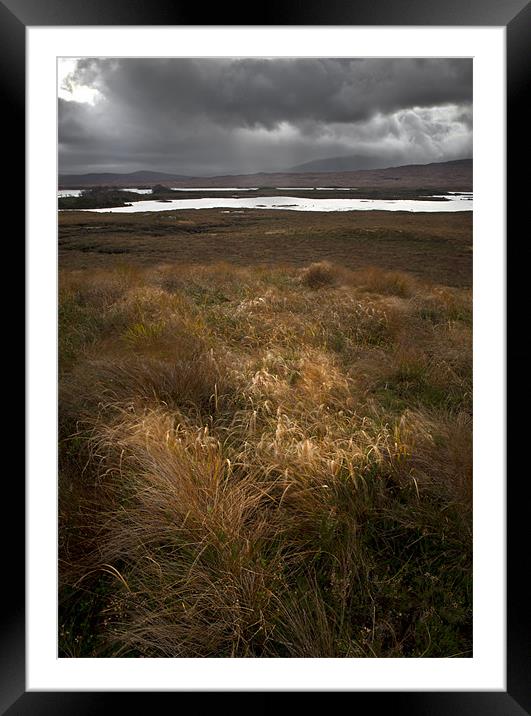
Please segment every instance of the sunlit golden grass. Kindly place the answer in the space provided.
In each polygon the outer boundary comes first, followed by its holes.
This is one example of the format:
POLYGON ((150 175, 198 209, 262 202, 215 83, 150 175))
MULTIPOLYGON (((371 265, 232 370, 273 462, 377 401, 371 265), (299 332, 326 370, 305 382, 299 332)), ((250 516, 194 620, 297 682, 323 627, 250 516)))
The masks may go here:
POLYGON ((406 274, 375 269, 351 271, 323 262, 303 269, 239 268, 227 264, 63 271, 60 278, 59 333, 60 371, 60 502, 61 652, 64 656, 271 657, 320 657, 471 656, 471 516, 472 496, 471 299, 468 291, 426 284, 406 274))

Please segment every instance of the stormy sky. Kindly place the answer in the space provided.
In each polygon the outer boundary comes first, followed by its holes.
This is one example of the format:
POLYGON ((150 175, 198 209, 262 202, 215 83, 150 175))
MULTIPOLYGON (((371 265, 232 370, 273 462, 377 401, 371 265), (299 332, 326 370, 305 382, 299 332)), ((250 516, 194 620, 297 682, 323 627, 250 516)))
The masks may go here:
POLYGON ((59 173, 120 172, 155 170, 194 176, 279 171, 311 160, 356 155, 376 157, 382 166, 449 160, 472 156, 472 61, 468 59, 296 59, 240 58, 208 59, 85 58, 59 60, 59 173))

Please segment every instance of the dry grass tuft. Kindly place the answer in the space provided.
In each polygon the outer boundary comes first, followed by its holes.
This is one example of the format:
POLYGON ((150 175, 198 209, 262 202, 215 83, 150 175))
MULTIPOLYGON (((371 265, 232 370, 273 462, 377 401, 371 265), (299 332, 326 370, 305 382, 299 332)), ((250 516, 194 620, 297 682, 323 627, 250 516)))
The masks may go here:
POLYGON ((396 271, 387 271, 380 268, 373 267, 352 273, 352 281, 365 291, 382 295, 388 295, 408 298, 415 294, 419 287, 418 281, 412 276, 404 272, 396 271))
POLYGON ((421 283, 404 274, 366 270, 350 273, 321 262, 300 272, 296 269, 161 266, 149 269, 64 272, 60 283, 60 500, 61 654, 65 656, 264 657, 448 656, 471 653, 471 531, 472 465, 470 296, 465 292, 421 283), (316 302, 313 289, 326 286, 316 302))
POLYGON ((340 273, 337 267, 333 266, 329 261, 322 261, 311 264, 300 272, 300 279, 302 284, 312 289, 318 289, 324 287, 337 285, 340 277, 340 273))

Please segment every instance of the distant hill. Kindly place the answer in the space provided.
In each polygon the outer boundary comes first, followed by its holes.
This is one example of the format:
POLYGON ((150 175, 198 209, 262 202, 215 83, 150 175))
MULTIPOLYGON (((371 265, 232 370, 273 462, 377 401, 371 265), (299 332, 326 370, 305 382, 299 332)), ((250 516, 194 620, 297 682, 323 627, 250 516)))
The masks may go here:
POLYGON ((344 157, 334 157, 311 161, 286 169, 287 173, 326 172, 337 172, 367 170, 384 168, 389 166, 389 160, 384 160, 380 157, 367 155, 353 155, 344 157))
POLYGON ((140 184, 150 184, 171 181, 181 181, 189 179, 183 175, 149 171, 137 171, 129 173, 93 173, 73 175, 64 174, 59 176, 59 188, 66 188, 86 186, 134 186, 140 184))
POLYGON ((399 189, 439 189, 445 191, 472 191, 472 158, 447 162, 403 166, 369 170, 334 172, 276 173, 263 173, 239 175, 230 175, 187 180, 171 184, 176 187, 269 187, 345 187, 399 189))
POLYGON ((346 187, 396 189, 438 189, 444 191, 472 191, 472 159, 462 159, 453 161, 353 171, 325 172, 321 171, 305 172, 263 173, 209 177, 188 177, 157 172, 136 172, 128 174, 108 174, 63 175, 59 177, 59 188, 68 188, 91 186, 134 186, 159 184, 176 187, 243 187, 346 187))

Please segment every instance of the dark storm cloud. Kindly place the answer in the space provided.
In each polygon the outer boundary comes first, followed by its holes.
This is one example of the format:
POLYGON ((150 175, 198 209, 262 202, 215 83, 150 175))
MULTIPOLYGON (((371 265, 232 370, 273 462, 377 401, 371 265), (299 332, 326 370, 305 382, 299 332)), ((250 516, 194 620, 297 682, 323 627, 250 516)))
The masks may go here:
POLYGON ((272 170, 320 157, 365 153, 375 153, 392 161, 431 161, 469 154, 471 149, 471 116, 472 64, 471 60, 387 59, 88 59, 79 60, 70 85, 97 88, 100 98, 94 105, 59 100, 60 165, 62 171, 150 168, 166 169, 183 173, 209 173, 272 170))

